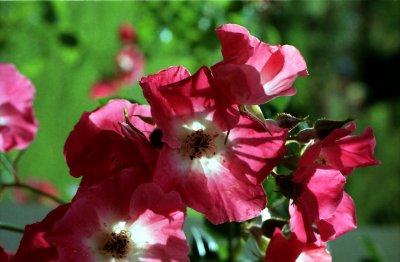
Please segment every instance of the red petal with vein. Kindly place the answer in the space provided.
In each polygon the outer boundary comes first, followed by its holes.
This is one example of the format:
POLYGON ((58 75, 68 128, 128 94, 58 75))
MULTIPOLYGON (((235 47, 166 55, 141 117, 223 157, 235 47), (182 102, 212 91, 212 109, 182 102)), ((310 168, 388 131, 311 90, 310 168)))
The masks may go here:
POLYGON ((283 261, 288 262, 295 262, 298 257, 302 251, 304 244, 298 241, 294 235, 290 239, 286 239, 286 238, 279 228, 276 228, 267 249, 264 262, 279 262, 283 261))
POLYGON ((342 200, 344 187, 346 179, 338 170, 321 169, 319 166, 315 168, 309 169, 307 176, 296 173, 293 178, 293 182, 301 184, 301 190, 294 208, 292 205, 289 207, 291 215, 295 216, 296 218, 290 221, 292 232, 295 232, 299 240, 303 242, 313 242, 315 239, 312 233, 312 224, 318 220, 325 219, 331 217, 338 207, 342 200))
POLYGON ((323 241, 329 241, 335 239, 348 232, 356 228, 357 224, 355 210, 355 206, 353 201, 350 196, 346 193, 344 193, 342 200, 335 212, 331 217, 316 222, 319 232, 323 241))

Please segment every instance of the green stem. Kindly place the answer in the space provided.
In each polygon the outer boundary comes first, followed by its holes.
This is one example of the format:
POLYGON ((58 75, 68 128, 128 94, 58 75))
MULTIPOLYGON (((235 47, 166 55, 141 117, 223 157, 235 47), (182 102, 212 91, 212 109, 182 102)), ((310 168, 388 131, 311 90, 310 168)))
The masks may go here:
POLYGON ((0 222, 0 230, 6 230, 18 233, 24 233, 24 229, 17 226, 7 224, 0 222))
POLYGON ((5 188, 21 188, 29 190, 33 192, 34 193, 41 195, 50 199, 59 204, 65 204, 65 202, 57 197, 41 190, 31 186, 27 184, 14 182, 15 183, 4 183, 0 184, 0 189, 5 188))
POLYGON ((0 162, 4 167, 7 171, 8 173, 12 175, 14 172, 14 171, 13 167, 5 156, 4 154, 0 153, 0 162))
POLYGON ((18 154, 14 160, 12 165, 13 169, 13 172, 14 180, 17 184, 18 183, 20 182, 18 174, 18 164, 21 158, 24 154, 26 151, 27 150, 22 150, 18 152, 18 154))

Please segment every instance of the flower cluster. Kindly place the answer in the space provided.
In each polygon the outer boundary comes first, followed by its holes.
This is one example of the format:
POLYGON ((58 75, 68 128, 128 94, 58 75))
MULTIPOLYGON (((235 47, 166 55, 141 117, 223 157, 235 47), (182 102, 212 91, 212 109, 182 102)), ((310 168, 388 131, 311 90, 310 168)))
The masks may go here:
MULTIPOLYGON (((335 239, 356 227, 355 206, 349 195, 343 191, 346 179, 355 168, 379 163, 373 156, 375 139, 371 128, 367 128, 361 135, 351 135, 355 130, 354 122, 318 120, 312 128, 301 130, 295 126, 302 120, 283 113, 274 120, 264 118, 259 106, 279 96, 290 96, 296 93, 293 83, 296 78, 308 74, 305 62, 299 51, 292 46, 273 46, 260 41, 239 25, 227 24, 216 29, 221 44, 223 60, 210 67, 203 66, 193 74, 181 66, 174 66, 142 78, 140 84, 149 105, 138 105, 122 99, 110 100, 105 106, 83 114, 65 143, 64 154, 72 176, 81 178, 80 185, 71 203, 62 205, 51 211, 43 221, 27 226, 20 247, 9 261, 188 261, 189 246, 182 230, 188 207, 202 214, 213 224, 248 221, 266 211, 267 197, 263 184, 270 173, 275 180, 279 192, 289 199, 289 220, 270 218, 258 225, 254 223, 249 231, 257 238, 269 238, 269 244, 264 254, 265 261, 294 261, 301 257, 314 261, 331 261, 330 255, 326 248, 326 242, 335 239), (302 148, 295 157, 287 155, 288 137, 302 148)), ((122 31, 122 39, 132 40, 130 32, 122 31)))

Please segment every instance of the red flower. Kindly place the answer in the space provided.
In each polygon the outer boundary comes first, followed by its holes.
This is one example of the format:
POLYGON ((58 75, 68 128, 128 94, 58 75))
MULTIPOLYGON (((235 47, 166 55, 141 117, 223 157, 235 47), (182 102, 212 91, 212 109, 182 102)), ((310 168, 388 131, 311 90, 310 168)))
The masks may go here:
MULTIPOLYGON (((291 231, 296 234, 299 241, 311 243, 315 241, 315 234, 313 228, 313 224, 318 221, 328 219, 332 217, 338 208, 342 200, 344 187, 346 179, 340 172, 336 170, 324 169, 323 166, 314 166, 304 171, 299 171, 294 174, 290 181, 291 185, 292 200, 289 209, 291 218, 290 221, 291 231)), ((282 184, 282 182, 278 182, 278 184, 282 184)), ((283 179, 289 178, 288 176, 283 179)))
POLYGON ((257 216, 266 205, 266 197, 261 183, 285 152, 284 143, 287 132, 271 125, 268 126, 269 133, 264 125, 246 113, 240 114, 236 108, 220 99, 218 90, 213 83, 213 79, 208 69, 204 67, 191 77, 183 67, 172 67, 156 74, 143 78, 140 83, 144 90, 144 94, 152 108, 152 114, 163 135, 162 139, 166 143, 160 153, 154 177, 154 181, 167 191, 174 190, 178 191, 186 204, 190 207, 206 215, 211 222, 217 224, 229 221, 243 221, 257 216))
POLYGON ((352 230, 356 228, 357 226, 354 202, 348 194, 344 192, 342 200, 333 214, 333 215, 328 218, 316 221, 316 225, 320 234, 322 240, 327 241, 335 239, 352 230))
POLYGON ((147 181, 150 181, 153 167, 154 167, 158 153, 156 149, 150 145, 149 138, 155 127, 142 119, 150 117, 150 107, 130 103, 125 100, 111 100, 108 104, 89 113, 84 113, 70 134, 66 142, 64 149, 64 154, 72 176, 77 177, 83 176, 82 185, 96 183, 103 180, 107 176, 115 174, 126 168, 137 167, 145 167, 149 168, 147 181), (130 134, 128 130, 133 129, 125 123, 124 112, 126 108, 131 124, 136 128, 130 134))
POLYGON ((112 177, 94 187, 80 189, 71 204, 70 210, 56 223, 54 233, 48 238, 57 245, 59 254, 59 261, 77 261, 81 262, 98 261, 188 261, 187 254, 189 250, 182 228, 185 216, 185 208, 176 192, 164 193, 155 184, 138 184, 139 176, 143 175, 142 170, 138 169, 125 171, 117 176, 112 177))
POLYGON ((350 123, 347 127, 335 129, 326 137, 322 140, 316 140, 312 145, 308 147, 301 159, 299 164, 299 168, 306 168, 314 162, 323 164, 330 168, 339 170, 344 175, 348 175, 355 169, 353 168, 380 164, 381 163, 374 158, 374 150, 376 143, 372 128, 366 128, 362 134, 353 136, 349 134, 355 131, 355 123, 350 123))
POLYGON ((120 25, 119 30, 119 37, 122 42, 126 44, 135 43, 136 41, 136 33, 135 29, 131 24, 127 23, 124 23, 120 25))
POLYGON ((297 261, 312 262, 328 262, 333 261, 329 252, 326 248, 326 244, 319 239, 313 243, 309 243, 305 244, 299 241, 293 233, 288 240, 284 235, 279 228, 275 229, 275 230, 267 249, 265 258, 264 262, 293 262, 297 261))
POLYGON ((34 87, 29 80, 18 72, 14 65, 10 64, 0 64, 0 152, 7 152, 13 149, 24 149, 28 147, 35 137, 38 126, 33 110, 34 87))
POLYGON ((291 86, 298 76, 303 76, 308 74, 305 62, 298 50, 292 46, 287 45, 281 46, 275 46, 264 43, 250 34, 244 27, 233 24, 226 24, 216 29, 222 48, 223 61, 213 66, 212 69, 217 84, 220 85, 223 91, 232 102, 238 104, 262 104, 267 102, 278 96, 293 96, 297 91, 291 86))

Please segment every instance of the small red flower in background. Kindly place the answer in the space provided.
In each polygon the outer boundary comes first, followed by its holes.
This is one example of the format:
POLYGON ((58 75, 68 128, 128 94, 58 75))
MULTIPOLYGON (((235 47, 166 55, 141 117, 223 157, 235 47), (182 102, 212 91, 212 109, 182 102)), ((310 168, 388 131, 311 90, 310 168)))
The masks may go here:
POLYGON ((125 44, 137 43, 136 42, 136 33, 135 29, 131 24, 127 23, 123 23, 119 28, 119 37, 121 41, 125 44))
POLYGON ((188 261, 187 255, 189 248, 182 229, 185 216, 185 208, 177 192, 163 193, 159 187, 152 183, 140 184, 139 176, 144 175, 140 169, 124 170, 121 174, 109 178, 103 182, 92 187, 81 187, 71 204, 70 208, 63 217, 55 224, 53 233, 47 238, 58 247, 59 261, 78 261, 82 262, 99 261, 188 261))
POLYGON ((23 149, 27 148, 36 136, 38 125, 37 121, 34 115, 33 104, 35 89, 31 82, 25 77, 18 72, 14 65, 10 64, 0 64, 0 152, 7 152, 14 149, 23 149))
POLYGON ((120 26, 119 31, 119 37, 123 46, 116 56, 115 59, 116 66, 114 75, 105 79, 99 81, 92 85, 90 92, 91 98, 95 99, 114 95, 124 86, 131 85, 140 79, 143 73, 145 65, 145 59, 137 44, 137 37, 134 28, 130 25, 125 23, 120 26))
POLYGON ((218 224, 229 221, 242 221, 253 218, 259 214, 266 204, 266 196, 261 183, 285 153, 285 147, 286 131, 272 125, 266 126, 247 113, 241 112, 231 104, 223 100, 208 68, 202 67, 195 75, 190 75, 188 71, 182 67, 172 67, 155 74, 142 78, 140 84, 152 110, 152 115, 163 135, 162 139, 165 143, 160 153, 154 176, 154 182, 160 185, 167 192, 173 190, 179 192, 184 202, 190 207, 204 214, 213 223, 218 224))
POLYGON ((262 104, 267 102, 278 96, 291 96, 296 93, 296 89, 291 86, 297 77, 308 75, 307 71, 306 64, 301 54, 295 47, 287 45, 281 46, 275 46, 264 43, 249 33, 247 29, 241 26, 232 24, 226 24, 216 29, 222 48, 223 61, 213 66, 212 71, 218 85, 222 86, 222 90, 233 103, 249 105, 262 104))

